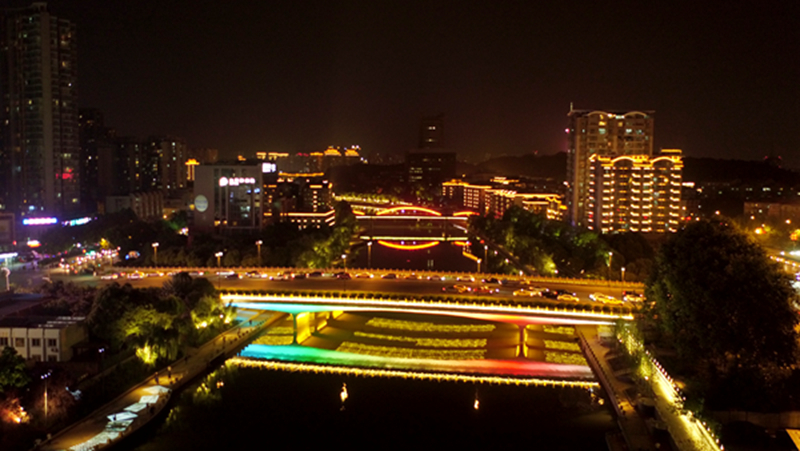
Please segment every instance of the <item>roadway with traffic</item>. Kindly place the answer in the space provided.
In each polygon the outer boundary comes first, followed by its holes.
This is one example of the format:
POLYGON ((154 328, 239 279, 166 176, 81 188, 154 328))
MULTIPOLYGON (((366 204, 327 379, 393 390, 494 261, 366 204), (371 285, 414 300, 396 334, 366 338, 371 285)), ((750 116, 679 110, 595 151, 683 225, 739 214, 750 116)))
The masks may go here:
MULTIPOLYGON (((276 291, 323 291, 407 294, 414 295, 449 295, 463 297, 511 298, 517 301, 540 297, 533 288, 572 293, 579 299, 560 301, 569 304, 598 304, 590 298, 599 294, 615 298, 608 303, 620 305, 624 293, 642 293, 643 287, 639 284, 611 284, 601 281, 576 281, 560 279, 525 278, 488 274, 453 274, 379 271, 375 272, 359 271, 347 272, 349 279, 337 277, 343 271, 296 271, 298 270, 264 269, 208 271, 194 270, 189 273, 196 277, 205 277, 219 289, 253 291, 257 290, 276 291), (521 291, 534 291, 528 295, 521 294, 521 291)), ((160 287, 167 279, 169 275, 180 269, 155 271, 143 269, 126 273, 116 273, 118 278, 92 278, 91 283, 129 283, 135 287, 160 287)))

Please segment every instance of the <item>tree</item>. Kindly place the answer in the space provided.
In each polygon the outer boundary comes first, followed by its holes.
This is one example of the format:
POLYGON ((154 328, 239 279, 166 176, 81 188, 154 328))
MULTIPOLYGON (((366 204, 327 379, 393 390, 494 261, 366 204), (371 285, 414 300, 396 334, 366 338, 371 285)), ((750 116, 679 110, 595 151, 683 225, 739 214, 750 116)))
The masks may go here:
POLYGON ((25 361, 17 352, 13 347, 5 347, 0 355, 0 393, 4 393, 7 389, 21 388, 28 384, 30 379, 25 370, 25 361))
POLYGON ((764 250, 746 235, 729 224, 716 222, 694 222, 689 224, 663 245, 656 257, 656 263, 647 285, 647 298, 654 301, 658 327, 670 338, 682 362, 689 362, 697 368, 703 365, 706 378, 721 380, 732 373, 745 371, 766 376, 784 372, 797 361, 797 314, 792 305, 798 298, 791 285, 791 278, 769 259, 764 250))

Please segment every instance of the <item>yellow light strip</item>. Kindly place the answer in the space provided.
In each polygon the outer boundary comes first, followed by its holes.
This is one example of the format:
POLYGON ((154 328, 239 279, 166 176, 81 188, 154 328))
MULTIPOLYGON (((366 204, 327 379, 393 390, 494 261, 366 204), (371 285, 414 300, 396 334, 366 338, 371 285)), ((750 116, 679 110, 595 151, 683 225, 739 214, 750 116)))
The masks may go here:
POLYGON ((519 304, 513 307, 477 304, 460 304, 449 302, 435 302, 420 300, 409 300, 397 301, 377 299, 351 299, 310 297, 289 295, 256 295, 224 294, 220 298, 226 302, 242 301, 259 302, 280 302, 298 304, 306 303, 313 304, 352 306, 372 308, 381 308, 392 307, 396 308, 441 309, 468 311, 481 311, 491 313, 509 313, 519 315, 532 314, 548 316, 572 316, 604 320, 615 319, 633 320, 633 314, 610 314, 579 311, 555 308, 525 307, 519 304))
POLYGON ((385 209, 378 212, 377 215, 380 216, 386 215, 400 211, 409 210, 429 213, 434 216, 442 216, 440 212, 423 207, 413 206, 400 206, 398 207, 394 207, 385 209))
POLYGON ((437 241, 428 242, 420 244, 412 245, 395 244, 387 241, 377 240, 378 244, 394 249, 401 250, 419 250, 431 248, 436 246, 440 243, 437 241))
POLYGON ((380 377, 455 382, 482 383, 504 385, 541 386, 591 388, 599 388, 599 383, 595 382, 526 378, 517 378, 494 376, 477 376, 458 374, 375 369, 309 364, 301 364, 273 361, 265 361, 235 356, 227 361, 240 366, 295 372, 309 372, 327 374, 349 375, 363 377, 380 377))

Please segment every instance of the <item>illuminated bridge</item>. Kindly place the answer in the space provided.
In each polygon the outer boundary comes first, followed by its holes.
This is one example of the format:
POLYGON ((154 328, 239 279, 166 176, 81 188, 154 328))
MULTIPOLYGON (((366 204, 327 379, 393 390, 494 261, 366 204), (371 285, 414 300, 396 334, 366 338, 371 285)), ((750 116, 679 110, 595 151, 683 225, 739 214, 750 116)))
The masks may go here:
POLYGON ((503 305, 479 302, 449 302, 415 299, 387 299, 341 296, 321 297, 309 295, 225 293, 221 299, 239 308, 283 312, 291 315, 291 325, 282 328, 282 336, 266 335, 245 349, 239 362, 273 368, 325 372, 339 372, 371 375, 520 384, 542 384, 595 386, 594 378, 575 339, 573 326, 581 324, 609 325, 618 319, 632 320, 630 312, 596 311, 574 307, 503 305), (451 334, 427 335, 431 330, 451 330, 451 334), (410 318, 443 318, 436 321, 410 318), (484 328, 491 328, 493 332, 483 334, 484 328))
POLYGON ((418 245, 422 248, 434 246, 437 242, 450 241, 467 241, 467 217, 476 213, 465 211, 456 213, 450 216, 445 216, 438 211, 423 207, 411 206, 399 206, 384 209, 373 215, 367 215, 361 214, 356 216, 362 231, 360 236, 361 240, 376 241, 381 245, 403 243, 403 245, 418 245))

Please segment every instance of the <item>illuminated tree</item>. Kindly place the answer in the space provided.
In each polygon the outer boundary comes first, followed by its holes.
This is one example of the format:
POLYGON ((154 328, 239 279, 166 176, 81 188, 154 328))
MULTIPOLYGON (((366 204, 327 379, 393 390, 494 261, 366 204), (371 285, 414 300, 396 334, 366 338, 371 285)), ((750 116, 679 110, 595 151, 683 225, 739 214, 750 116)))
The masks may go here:
POLYGON ((797 361, 797 314, 792 305, 799 299, 791 285, 791 278, 769 259, 764 250, 749 237, 726 223, 712 222, 693 222, 677 233, 660 249, 653 272, 648 282, 647 297, 655 302, 655 311, 660 329, 667 334, 682 360, 705 368, 711 378, 722 378, 733 372, 748 371, 767 375, 786 370, 797 361))

